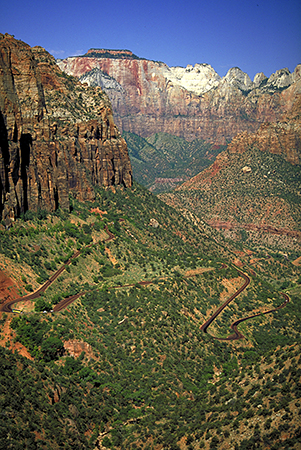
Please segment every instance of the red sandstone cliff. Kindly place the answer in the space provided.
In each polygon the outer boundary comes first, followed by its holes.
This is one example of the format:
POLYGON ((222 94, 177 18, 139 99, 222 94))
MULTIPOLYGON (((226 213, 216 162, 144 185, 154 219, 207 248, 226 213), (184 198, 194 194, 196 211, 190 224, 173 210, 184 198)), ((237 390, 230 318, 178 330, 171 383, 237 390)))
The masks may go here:
POLYGON ((104 88, 110 97, 114 111, 115 120, 121 130, 130 131, 146 138, 157 132, 164 132, 183 137, 187 140, 198 138, 218 144, 224 144, 243 131, 255 132, 262 122, 273 122, 279 120, 291 105, 286 91, 289 85, 293 86, 300 77, 300 65, 292 75, 285 69, 279 71, 268 79, 262 74, 257 74, 252 83, 249 77, 237 68, 230 69, 227 75, 221 79, 211 66, 204 64, 182 68, 169 68, 166 64, 143 59, 121 58, 114 54, 114 57, 71 57, 58 62, 61 69, 85 81, 89 84, 101 83, 105 73, 111 77, 111 84, 108 79, 104 88))
POLYGON ((301 248, 300 213, 300 171, 301 153, 301 95, 297 94, 290 110, 277 123, 265 123, 254 133, 245 132, 235 137, 224 152, 220 153, 212 165, 180 186, 172 193, 160 195, 162 200, 186 213, 191 210, 213 227, 223 231, 224 235, 233 239, 241 239, 242 230, 246 231, 244 239, 248 238, 253 245, 266 244, 285 249, 297 251, 301 248), (284 163, 283 158, 296 167, 284 163), (270 154, 282 156, 274 158, 270 154))
MULTIPOLYGON (((291 110, 279 121, 272 123, 263 123, 255 133, 251 133, 245 132, 236 136, 228 146, 228 151, 231 153, 242 153, 251 147, 257 148, 262 151, 271 153, 281 155, 289 162, 296 165, 301 163, 301 120, 300 116, 301 112, 301 94, 297 94, 291 110)), ((300 80, 297 85, 301 85, 300 80)))
POLYGON ((121 184, 130 187, 132 182, 131 167, 126 144, 114 123, 110 102, 106 94, 99 88, 90 88, 61 72, 56 63, 55 59, 40 47, 31 48, 21 41, 15 40, 12 36, 0 34, 0 218, 12 220, 21 213, 30 210, 45 209, 52 212, 59 207, 69 208, 69 194, 81 200, 92 200, 94 196, 93 186, 98 185, 107 186, 121 184))

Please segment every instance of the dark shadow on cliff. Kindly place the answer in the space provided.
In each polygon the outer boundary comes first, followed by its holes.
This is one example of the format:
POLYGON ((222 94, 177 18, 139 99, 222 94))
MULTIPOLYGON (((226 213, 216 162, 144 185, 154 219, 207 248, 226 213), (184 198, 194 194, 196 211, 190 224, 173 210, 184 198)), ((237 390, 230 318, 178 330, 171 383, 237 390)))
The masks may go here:
POLYGON ((9 191, 8 175, 9 153, 8 140, 7 131, 3 115, 0 111, 0 147, 1 155, 4 165, 0 164, 0 217, 2 216, 2 212, 4 207, 4 201, 5 193, 9 191))
POLYGON ((27 133, 28 134, 22 134, 20 139, 21 161, 21 175, 23 186, 24 201, 23 205, 24 211, 23 209, 24 214, 28 209, 28 190, 27 171, 30 161, 30 149, 32 145, 32 138, 31 134, 27 133))

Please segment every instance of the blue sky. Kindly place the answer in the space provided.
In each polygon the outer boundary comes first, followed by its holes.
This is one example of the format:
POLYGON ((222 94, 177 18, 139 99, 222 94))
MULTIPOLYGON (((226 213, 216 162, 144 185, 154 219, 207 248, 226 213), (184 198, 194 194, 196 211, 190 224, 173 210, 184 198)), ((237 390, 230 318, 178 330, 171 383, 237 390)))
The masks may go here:
POLYGON ((110 0, 103 1, 91 0, 87 2, 75 0, 30 1, 18 0, 5 1, 1 0, 0 7, 0 32, 12 34, 32 46, 41 45, 58 59, 84 53, 90 48, 128 49, 139 56, 164 62, 171 66, 186 66, 187 64, 208 63, 223 77, 231 67, 237 66, 249 74, 252 79, 257 72, 264 72, 266 76, 286 66, 291 72, 301 61, 301 0, 240 0, 213 0, 209 1, 195 0, 139 0, 110 0))

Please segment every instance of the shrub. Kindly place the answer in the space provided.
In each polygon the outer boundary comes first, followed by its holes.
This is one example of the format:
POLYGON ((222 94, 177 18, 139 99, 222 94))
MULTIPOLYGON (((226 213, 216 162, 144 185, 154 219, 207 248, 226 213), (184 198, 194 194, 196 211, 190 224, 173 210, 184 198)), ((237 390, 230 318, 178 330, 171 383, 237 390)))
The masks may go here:
POLYGON ((58 356, 63 354, 64 350, 64 346, 62 341, 58 338, 54 337, 50 337, 43 341, 41 348, 42 353, 45 361, 48 362, 52 360, 57 359, 58 356))
POLYGON ((35 311, 40 312, 44 311, 48 311, 52 310, 52 304, 47 302, 42 298, 40 298, 36 301, 35 306, 35 311))
POLYGON ((25 290, 29 292, 33 292, 33 288, 31 284, 26 284, 25 286, 25 290))

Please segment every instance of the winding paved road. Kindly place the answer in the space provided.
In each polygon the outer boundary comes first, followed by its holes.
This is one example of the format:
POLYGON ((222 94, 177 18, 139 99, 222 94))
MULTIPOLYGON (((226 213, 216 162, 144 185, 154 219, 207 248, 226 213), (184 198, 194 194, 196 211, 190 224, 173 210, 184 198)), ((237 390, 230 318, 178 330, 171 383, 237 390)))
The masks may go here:
MULTIPOLYGON (((274 312, 286 306, 290 299, 288 295, 284 293, 280 294, 286 299, 279 307, 269 310, 265 312, 252 315, 238 320, 232 323, 230 327, 235 333, 225 338, 220 338, 215 336, 209 335, 213 338, 219 340, 234 340, 243 339, 246 337, 240 332, 239 332, 237 328, 240 323, 253 318, 256 317, 274 312)), ((201 326, 201 330, 206 333, 209 326, 230 302, 235 298, 248 286, 250 282, 250 278, 245 274, 242 271, 238 270, 239 275, 243 277, 245 281, 243 285, 228 299, 223 303, 205 323, 201 326)))
MULTIPOLYGON (((12 306, 16 303, 23 301, 36 299, 51 285, 72 261, 80 255, 81 251, 79 250, 74 253, 68 261, 60 268, 37 290, 35 292, 6 303, 0 306, 0 311, 7 312, 12 312, 12 306)), ((232 323, 230 327, 235 333, 225 338, 221 338, 210 335, 213 338, 219 340, 230 340, 245 339, 244 335, 236 329, 240 323, 258 316, 268 314, 278 310, 286 306, 290 299, 288 295, 284 293, 281 293, 286 300, 278 307, 265 312, 252 315, 238 320, 232 323)), ((237 269, 238 273, 244 280, 243 285, 223 303, 205 323, 201 326, 201 330, 207 333, 207 329, 216 318, 229 304, 235 298, 250 284, 250 279, 248 275, 237 269)), ((58 312, 64 309, 79 297, 87 293, 87 290, 73 295, 63 299, 56 305, 54 306, 53 311, 58 312)), ((109 237, 102 242, 107 242, 115 238, 114 234, 109 231, 106 225, 106 232, 109 237)), ((113 289, 136 286, 134 283, 121 286, 114 286, 113 289)), ((141 281, 137 284, 144 285, 152 284, 155 280, 151 280, 149 281, 141 281)), ((96 244, 92 243, 85 247, 85 249, 91 247, 96 244)), ((224 263, 221 268, 227 267, 224 263)), ((195 275, 188 275, 187 278, 193 276, 195 275)))
POLYGON ((245 280, 243 285, 229 298, 223 303, 207 321, 201 326, 201 330, 207 333, 207 329, 209 326, 215 319, 231 301, 235 298, 248 286, 250 282, 250 278, 242 272, 238 270, 239 275, 241 275, 244 279, 245 280))
POLYGON ((260 313, 256 314, 240 319, 236 321, 231 324, 231 328, 234 332, 234 334, 229 336, 223 340, 232 340, 241 339, 245 338, 243 334, 242 333, 238 331, 237 327, 240 323, 253 318, 256 317, 274 312, 285 307, 289 301, 290 300, 288 295, 284 293, 280 293, 285 299, 285 300, 279 307, 260 313))
MULTIPOLYGON (((67 262, 54 273, 39 289, 32 293, 22 297, 20 297, 4 304, 0 305, 0 311, 5 312, 12 312, 12 306, 16 303, 23 301, 32 300, 37 298, 41 296, 41 293, 44 293, 48 287, 52 284, 71 263, 73 259, 77 258, 80 254, 82 250, 78 250, 69 258, 67 262)), ((82 292, 71 296, 64 299, 58 304, 54 307, 53 311, 60 311, 66 307, 76 299, 86 292, 82 292)), ((109 237, 100 242, 107 242, 115 238, 114 234, 109 231, 107 225, 105 229, 109 237)), ((91 243, 84 248, 85 249, 92 247, 95 243, 91 243)))

